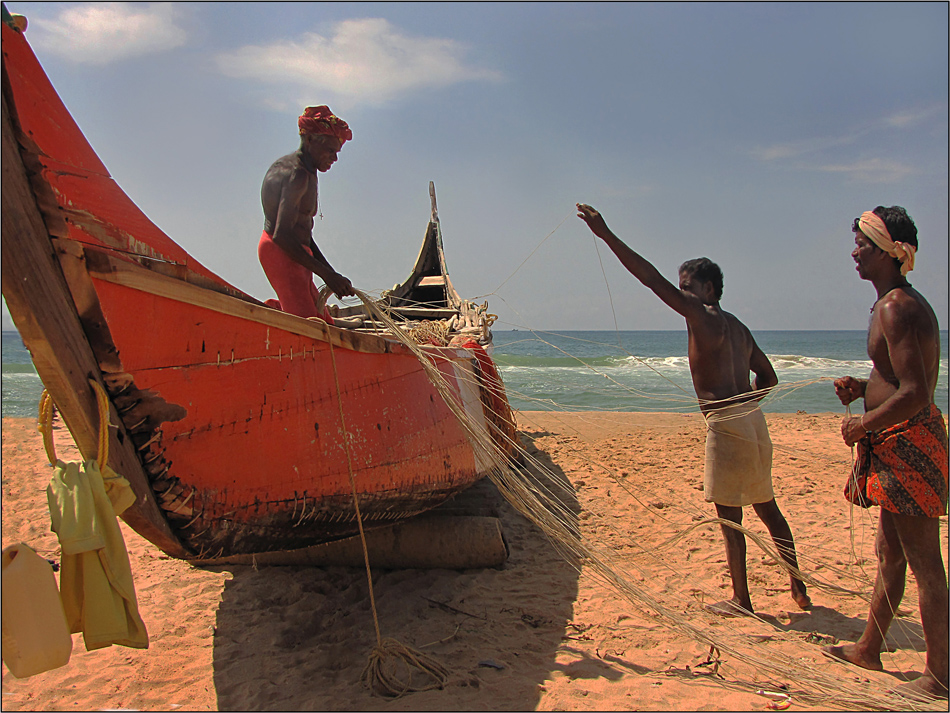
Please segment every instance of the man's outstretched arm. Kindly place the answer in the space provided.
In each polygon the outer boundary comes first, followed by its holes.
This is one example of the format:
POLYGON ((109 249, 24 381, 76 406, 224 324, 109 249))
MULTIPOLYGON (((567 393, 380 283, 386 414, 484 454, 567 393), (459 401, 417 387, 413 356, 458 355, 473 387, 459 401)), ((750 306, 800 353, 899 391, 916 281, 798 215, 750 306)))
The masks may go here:
POLYGON ((608 228, 602 215, 590 205, 577 203, 578 217, 582 219, 596 236, 602 239, 618 258, 625 268, 642 283, 653 291, 663 302, 688 319, 700 313, 706 313, 702 301, 694 296, 686 294, 670 282, 648 261, 630 248, 608 228))

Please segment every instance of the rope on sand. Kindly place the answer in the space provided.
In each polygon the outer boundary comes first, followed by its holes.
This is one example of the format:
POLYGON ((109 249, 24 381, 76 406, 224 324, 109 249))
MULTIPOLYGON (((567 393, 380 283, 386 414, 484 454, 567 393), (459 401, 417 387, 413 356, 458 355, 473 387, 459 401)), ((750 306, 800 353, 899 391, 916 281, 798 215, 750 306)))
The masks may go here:
POLYGON ((439 663, 425 654, 390 638, 382 639, 374 595, 372 574, 357 492, 349 442, 333 345, 330 340, 330 353, 336 389, 341 425, 354 506, 363 552, 368 584, 370 602, 377 641, 360 679, 381 695, 399 697, 407 693, 443 688, 448 678, 448 671, 439 663), (413 682, 413 667, 425 673, 425 680, 420 683, 413 682), (399 661, 403 664, 403 672, 399 671, 399 661))
MULTIPOLYGON (((710 627, 693 614, 682 610, 681 603, 664 601, 667 597, 650 589, 653 574, 639 558, 623 559, 620 554, 584 537, 576 516, 558 494, 556 475, 522 446, 516 434, 487 433, 483 425, 469 416, 459 398, 456 386, 449 383, 437 365, 437 360, 449 358, 435 350, 425 349, 407 337, 397 324, 364 294, 356 292, 373 318, 387 326, 390 333, 414 353, 434 386, 469 438, 478 461, 489 465, 488 474, 504 498, 519 512, 541 529, 569 564, 616 591, 638 610, 671 629, 752 667, 756 681, 763 675, 790 682, 796 699, 810 704, 873 709, 925 709, 946 704, 939 701, 912 699, 875 682, 861 682, 853 676, 842 676, 836 668, 816 669, 803 650, 788 654, 778 651, 763 651, 756 637, 734 628, 710 627)), ((382 669, 382 656, 397 655, 425 670, 413 657, 384 647, 381 640, 375 654, 381 661, 372 660, 363 675, 381 681, 397 692, 413 682, 391 681, 382 669)), ((733 523, 727 525, 742 530, 780 564, 785 564, 761 538, 733 523)), ((761 625, 769 626, 769 622, 753 617, 761 625)), ((843 589, 831 585, 824 588, 833 591, 843 589)), ((728 524, 714 520, 702 524, 728 524)))
POLYGON ((399 697, 407 693, 443 688, 448 678, 449 672, 444 666, 422 652, 404 645, 392 638, 381 639, 370 655, 369 660, 360 678, 379 693, 391 697, 399 697), (417 669, 425 673, 425 680, 417 684, 413 679, 413 669, 417 669), (398 665, 401 661, 404 670, 400 671, 398 665))

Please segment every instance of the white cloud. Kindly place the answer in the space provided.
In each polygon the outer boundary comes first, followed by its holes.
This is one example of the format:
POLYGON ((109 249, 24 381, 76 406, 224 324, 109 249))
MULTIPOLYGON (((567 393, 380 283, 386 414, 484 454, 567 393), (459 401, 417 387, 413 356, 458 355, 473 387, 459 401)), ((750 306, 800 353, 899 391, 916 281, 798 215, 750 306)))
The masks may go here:
POLYGON ((828 149, 851 144, 883 130, 904 129, 925 123, 932 119, 940 120, 946 113, 947 105, 943 102, 926 107, 902 110, 889 115, 873 119, 854 128, 850 133, 839 136, 813 138, 753 148, 750 153, 756 158, 763 161, 773 161, 792 158, 821 152, 828 149))
POLYGON ((763 161, 772 161, 791 158, 814 153, 836 147, 853 143, 861 134, 854 134, 838 137, 809 139, 757 148, 752 150, 753 156, 763 161))
POLYGON ((946 112, 946 104, 935 105, 921 109, 907 110, 896 113, 883 118, 883 124, 888 127, 897 128, 901 128, 910 127, 928 120, 941 114, 946 112))
POLYGON ((846 174, 853 180, 869 183, 886 183, 897 182, 917 172, 913 166, 897 161, 876 158, 840 163, 819 163, 827 158, 826 152, 846 146, 871 147, 871 139, 885 131, 907 130, 936 118, 940 119, 946 110, 946 103, 919 109, 908 109, 885 116, 872 119, 840 136, 814 138, 753 148, 750 152, 754 158, 766 162, 787 162, 798 170, 846 174))
POLYGON ((875 158, 846 164, 838 164, 826 165, 817 167, 820 171, 848 174, 852 179, 870 183, 888 183, 900 181, 915 172, 914 168, 902 163, 875 158))
POLYGON ((804 153, 808 153, 816 149, 811 142, 793 142, 784 144, 776 144, 764 147, 758 147, 752 150, 753 157, 766 162, 795 157, 804 153))
POLYGON ((490 70, 467 66, 463 62, 466 46, 451 39, 412 37, 402 34, 385 19, 358 19, 337 23, 329 37, 307 32, 295 40, 284 40, 261 46, 249 45, 217 57, 218 68, 229 76, 251 78, 270 84, 277 82, 294 85, 308 93, 324 95, 328 92, 355 102, 379 103, 399 94, 426 87, 443 87, 464 81, 501 79, 501 74, 490 70))
POLYGON ((186 39, 186 32, 175 24, 175 9, 171 3, 138 4, 119 2, 115 3, 90 3, 65 9, 53 20, 36 18, 31 21, 31 43, 46 51, 66 57, 75 62, 97 65, 104 65, 114 61, 169 50, 183 45, 186 39))

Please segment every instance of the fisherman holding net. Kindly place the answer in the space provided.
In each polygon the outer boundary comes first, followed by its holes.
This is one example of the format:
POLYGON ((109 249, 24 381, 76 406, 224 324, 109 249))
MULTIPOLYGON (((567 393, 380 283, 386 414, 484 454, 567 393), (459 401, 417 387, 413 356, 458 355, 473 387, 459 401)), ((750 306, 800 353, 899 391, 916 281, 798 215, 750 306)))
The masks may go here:
MULTIPOLYGON (((628 270, 664 302, 686 319, 689 337, 688 356, 693 384, 707 425, 706 457, 704 487, 706 500, 714 503, 720 519, 741 526, 743 506, 750 505, 768 529, 785 563, 795 571, 799 570, 791 529, 775 501, 771 478, 772 445, 758 401, 778 382, 774 369, 744 324, 718 306, 722 290, 722 270, 706 258, 691 260, 679 267, 679 289, 663 277, 654 266, 612 234, 601 214, 588 204, 577 204, 578 214, 596 236, 602 239, 628 270), (750 383, 749 372, 756 374, 754 384, 750 383)), ((727 563, 733 587, 733 599, 707 605, 707 611, 729 617, 753 614, 747 578, 745 537, 739 530, 722 523, 727 563)), ((791 596, 801 609, 812 606, 803 581, 791 575, 791 596)))
POLYGON ((275 161, 268 170, 262 184, 261 197, 265 220, 263 231, 258 247, 258 255, 266 276, 277 294, 277 300, 267 300, 268 305, 302 317, 322 319, 334 324, 325 306, 326 298, 313 283, 313 274, 323 279, 328 289, 340 298, 355 294, 351 281, 334 270, 315 244, 312 234, 318 203, 318 172, 327 172, 335 162, 344 143, 352 138, 352 133, 346 122, 334 115, 327 106, 306 107, 298 122, 301 143, 298 150, 275 161))
POLYGON ((859 276, 873 284, 878 297, 871 310, 867 348, 873 367, 868 380, 847 376, 834 381, 837 396, 845 406, 863 396, 865 413, 843 419, 841 431, 846 444, 859 447, 854 471, 845 493, 851 502, 867 507, 874 503, 881 508, 876 544, 879 565, 865 631, 855 644, 826 647, 829 655, 869 670, 883 670, 880 654, 888 630, 903 596, 908 563, 917 581, 920 613, 927 650, 927 665, 921 677, 897 689, 901 694, 948 698, 948 594, 946 573, 941 553, 939 517, 948 514, 948 437, 944 419, 934 402, 940 359, 939 328, 935 313, 925 298, 910 285, 905 274, 913 269, 918 242, 916 227, 903 207, 878 207, 853 221, 854 247, 852 254, 859 276))

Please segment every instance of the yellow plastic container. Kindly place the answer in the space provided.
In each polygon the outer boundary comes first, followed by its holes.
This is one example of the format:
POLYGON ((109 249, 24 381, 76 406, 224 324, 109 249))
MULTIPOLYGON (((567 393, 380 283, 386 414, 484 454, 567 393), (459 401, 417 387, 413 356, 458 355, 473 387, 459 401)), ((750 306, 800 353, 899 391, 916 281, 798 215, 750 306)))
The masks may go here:
POLYGON ((29 547, 22 543, 8 547, 2 551, 2 607, 0 625, 2 632, 2 660, 16 678, 24 678, 65 665, 70 660, 72 641, 52 568, 49 563, 29 547))

